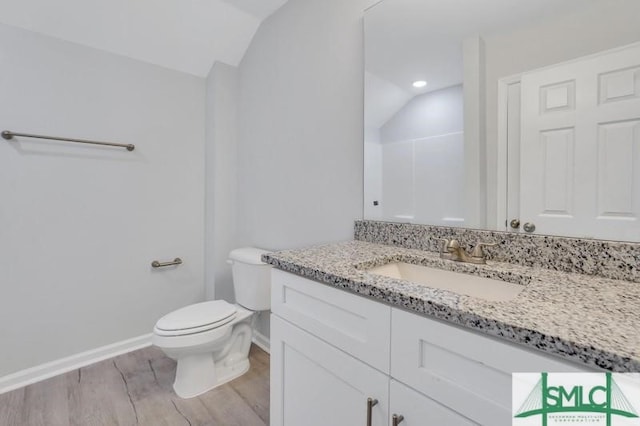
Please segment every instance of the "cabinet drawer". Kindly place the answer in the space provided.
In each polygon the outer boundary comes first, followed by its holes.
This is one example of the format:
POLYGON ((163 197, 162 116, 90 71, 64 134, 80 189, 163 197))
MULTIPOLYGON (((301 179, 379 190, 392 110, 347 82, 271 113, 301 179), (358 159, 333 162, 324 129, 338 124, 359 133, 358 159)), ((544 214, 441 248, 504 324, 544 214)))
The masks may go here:
POLYGON ((483 425, 499 426, 511 424, 511 372, 536 372, 540 371, 557 372, 588 371, 581 366, 510 344, 484 335, 393 308, 392 316, 391 376, 483 425))
POLYGON ((391 307, 328 286, 293 274, 274 269, 272 273, 272 312, 314 335, 385 373, 389 372, 390 321, 391 307))

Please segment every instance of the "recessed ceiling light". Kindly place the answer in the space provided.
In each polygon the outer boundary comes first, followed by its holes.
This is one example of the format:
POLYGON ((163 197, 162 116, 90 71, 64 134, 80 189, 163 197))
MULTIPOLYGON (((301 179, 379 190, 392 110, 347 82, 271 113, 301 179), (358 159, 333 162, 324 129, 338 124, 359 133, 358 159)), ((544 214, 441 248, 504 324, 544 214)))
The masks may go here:
POLYGON ((417 88, 421 88, 427 86, 427 81, 421 80, 413 82, 413 87, 417 88))

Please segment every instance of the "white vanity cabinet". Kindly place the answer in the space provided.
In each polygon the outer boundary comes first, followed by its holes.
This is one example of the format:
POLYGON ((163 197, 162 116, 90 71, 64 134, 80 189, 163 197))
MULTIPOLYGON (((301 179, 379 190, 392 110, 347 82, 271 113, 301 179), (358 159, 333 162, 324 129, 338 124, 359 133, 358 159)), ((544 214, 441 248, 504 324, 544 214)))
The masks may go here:
POLYGON ((511 372, 564 371, 588 371, 581 366, 465 329, 411 313, 289 273, 274 269, 272 275, 271 358, 271 426, 392 426, 392 415, 403 416, 400 426, 463 426, 472 425, 503 426, 511 425, 511 372), (377 399, 377 404, 368 409, 367 398, 377 399))
POLYGON ((273 269, 272 276, 271 357, 271 425, 304 426, 367 425, 367 399, 371 398, 379 401, 371 410, 371 425, 382 426, 387 424, 388 410, 390 343, 390 307, 298 276, 273 269))

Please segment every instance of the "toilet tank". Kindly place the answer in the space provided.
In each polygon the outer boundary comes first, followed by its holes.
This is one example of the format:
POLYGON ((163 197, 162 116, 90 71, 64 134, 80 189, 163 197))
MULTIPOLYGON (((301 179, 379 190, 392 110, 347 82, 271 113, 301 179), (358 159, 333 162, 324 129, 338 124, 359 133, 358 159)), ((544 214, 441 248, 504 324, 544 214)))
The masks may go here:
POLYGON ((261 261, 262 254, 269 253, 265 250, 249 247, 232 250, 229 255, 229 261, 232 266, 233 283, 235 292, 236 303, 250 310, 257 311, 269 310, 271 306, 270 301, 271 279, 271 266, 261 261))

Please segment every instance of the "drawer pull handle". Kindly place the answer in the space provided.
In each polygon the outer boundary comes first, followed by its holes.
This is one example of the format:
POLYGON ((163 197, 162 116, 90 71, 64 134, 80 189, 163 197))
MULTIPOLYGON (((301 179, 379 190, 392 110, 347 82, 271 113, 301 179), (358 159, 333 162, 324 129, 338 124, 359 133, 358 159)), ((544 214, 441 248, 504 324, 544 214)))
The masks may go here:
POLYGON ((377 399, 368 398, 367 401, 367 426, 372 426, 372 408, 379 403, 377 399))
POLYGON ((392 426, 397 426, 404 420, 404 416, 400 415, 393 414, 392 419, 392 426))

